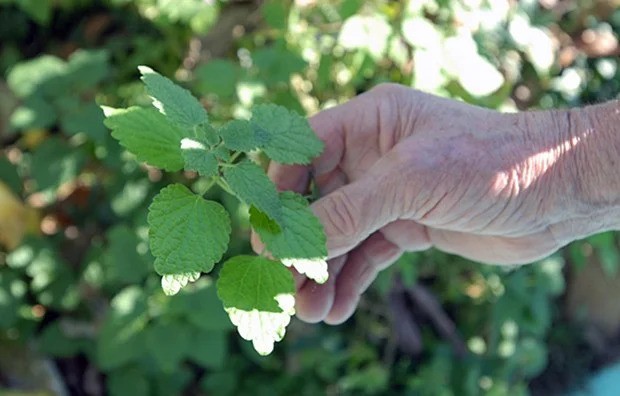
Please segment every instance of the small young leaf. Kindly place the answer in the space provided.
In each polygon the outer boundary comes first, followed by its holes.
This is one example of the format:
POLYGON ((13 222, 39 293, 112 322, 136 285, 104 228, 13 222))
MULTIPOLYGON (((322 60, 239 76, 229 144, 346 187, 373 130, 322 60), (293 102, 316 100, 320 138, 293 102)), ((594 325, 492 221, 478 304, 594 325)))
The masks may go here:
POLYGON ((323 144, 317 137, 304 117, 281 106, 270 104, 265 104, 254 107, 251 124, 261 132, 269 137, 261 146, 264 152, 274 161, 286 164, 307 164, 323 151, 323 144))
POLYGON ((282 339, 291 317, 294 313, 294 299, 295 285, 291 272, 279 263, 259 256, 236 256, 225 262, 219 276, 217 287, 218 294, 233 324, 238 327, 239 334, 245 339, 252 342, 258 353, 266 355, 272 352, 274 343, 282 339))
POLYGON ((187 187, 179 184, 173 184, 161 190, 149 208, 148 221, 150 226, 149 235, 151 251, 156 258, 154 265, 157 272, 161 275, 175 275, 165 279, 172 286, 166 287, 165 291, 170 293, 178 290, 176 286, 173 287, 171 281, 177 281, 182 285, 188 281, 198 272, 209 272, 213 267, 214 263, 220 260, 227 247, 231 230, 230 219, 227 212, 219 203, 205 200, 201 197, 192 193, 187 187))
POLYGON ((216 157, 208 148, 205 144, 195 139, 187 138, 181 139, 181 149, 185 164, 185 169, 197 171, 202 176, 207 177, 216 175, 218 170, 218 162, 216 157))
POLYGON ((220 142, 220 135, 216 129, 210 124, 200 124, 196 129, 196 137, 200 140, 204 141, 208 146, 213 146, 220 142))
POLYGON ((269 142, 269 135, 259 128, 254 128, 250 122, 245 120, 233 120, 221 126, 219 133, 224 141, 224 145, 231 150, 247 152, 260 147, 269 142))
POLYGON ((112 136, 120 141, 120 144, 132 153, 136 155, 139 160, 168 171, 177 171, 183 168, 184 162, 181 152, 180 142, 184 137, 188 137, 185 132, 169 122, 165 116, 152 109, 133 107, 126 109, 115 109, 102 107, 106 116, 105 125, 112 130, 112 136))
POLYGON ((220 161, 227 162, 229 161, 231 157, 231 153, 230 152, 227 148, 223 146, 218 146, 220 147, 215 147, 212 151, 216 158, 220 160, 220 161))
POLYGON ((223 172, 224 177, 235 194, 244 202, 255 207, 277 222, 282 222, 282 206, 275 186, 260 166, 246 159, 233 167, 225 168, 223 172))
POLYGON ((327 258, 326 240, 322 226, 319 221, 309 209, 307 201, 301 196, 292 192, 284 192, 279 194, 282 204, 282 215, 281 232, 273 232, 259 211, 251 211, 250 221, 268 250, 286 266, 292 266, 299 272, 320 283, 324 283, 328 278, 326 256, 327 258))
POLYGON ((208 116, 206 111, 197 99, 187 90, 177 85, 167 78, 162 76, 146 66, 137 67, 142 75, 142 81, 146 84, 148 93, 154 100, 154 106, 172 122, 182 128, 191 129, 197 126, 208 122, 208 116))

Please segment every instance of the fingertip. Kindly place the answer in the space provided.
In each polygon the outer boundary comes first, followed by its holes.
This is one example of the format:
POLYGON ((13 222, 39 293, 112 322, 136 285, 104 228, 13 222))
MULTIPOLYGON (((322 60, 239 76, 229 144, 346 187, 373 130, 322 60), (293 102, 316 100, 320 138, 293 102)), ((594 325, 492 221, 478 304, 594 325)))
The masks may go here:
POLYGON ((376 277, 378 272, 384 269, 398 259, 403 252, 400 248, 384 238, 381 233, 375 233, 350 253, 346 265, 339 274, 336 281, 334 302, 332 308, 325 318, 325 322, 329 324, 339 324, 345 322, 355 311, 362 295, 376 277))
POLYGON ((331 278, 325 283, 320 285, 312 281, 307 281, 299 290, 297 295, 296 310, 297 317, 307 323, 317 323, 323 320, 331 308, 334 298, 335 283, 331 278))
POLYGON ((260 239, 259 235, 253 230, 251 232, 250 239, 250 243, 253 250, 256 254, 259 254, 264 250, 265 246, 260 239))
POLYGON ((307 277, 306 276, 299 273, 295 268, 291 267, 289 267, 289 269, 292 273, 295 284, 295 289, 298 290, 298 291, 302 289, 305 284, 309 281, 307 277))
POLYGON ((278 190, 283 191, 289 190, 304 194, 307 189, 309 182, 310 169, 308 166, 296 165, 285 165, 273 162, 271 162, 268 169, 267 173, 270 178, 275 184, 278 190))
POLYGON ((339 325, 347 321, 351 317, 352 317, 356 309, 362 295, 352 294, 346 298, 340 299, 334 302, 334 305, 328 314, 325 316, 324 321, 326 324, 333 325, 339 325))
POLYGON ((343 255, 328 262, 329 279, 323 284, 318 284, 311 280, 307 280, 298 290, 296 298, 296 310, 298 318, 306 322, 313 323, 322 321, 332 308, 335 296, 335 287, 338 275, 347 260, 347 256, 343 255))

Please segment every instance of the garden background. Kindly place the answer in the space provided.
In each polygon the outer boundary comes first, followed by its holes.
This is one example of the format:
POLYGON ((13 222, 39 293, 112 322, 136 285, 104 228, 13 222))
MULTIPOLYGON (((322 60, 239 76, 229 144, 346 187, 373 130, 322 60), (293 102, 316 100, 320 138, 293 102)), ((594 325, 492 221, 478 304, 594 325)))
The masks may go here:
MULTIPOLYGON (((145 64, 174 79, 197 95, 215 123, 247 116, 252 105, 269 101, 309 115, 389 81, 502 111, 579 106, 617 98, 620 93, 620 0, 418 0, 267 1, 165 0, 0 0, 0 373, 0 394, 15 395, 468 395, 554 395, 580 385, 594 371, 617 360, 620 355, 620 247, 616 233, 601 234, 573 244, 543 261, 516 269, 485 266, 434 250, 406 255, 382 274, 363 298, 354 317, 341 326, 310 325, 294 320, 272 355, 260 358, 247 342, 239 338, 216 297, 211 276, 206 276, 174 297, 164 296, 148 249, 147 206, 159 188, 174 181, 196 188, 197 178, 192 172, 165 174, 137 162, 110 136, 99 105, 120 107, 149 104, 136 67, 145 64)), ((235 215, 229 256, 249 251, 249 224, 245 209, 224 192, 216 189, 210 195, 235 215)))

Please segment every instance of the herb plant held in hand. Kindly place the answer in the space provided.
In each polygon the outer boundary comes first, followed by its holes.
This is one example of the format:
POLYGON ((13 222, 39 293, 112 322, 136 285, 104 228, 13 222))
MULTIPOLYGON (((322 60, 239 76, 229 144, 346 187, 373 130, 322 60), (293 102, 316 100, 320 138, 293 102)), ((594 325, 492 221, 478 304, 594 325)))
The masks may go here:
MULTIPOLYGON (((307 164, 323 150, 323 144, 315 135, 305 118, 280 106, 266 104, 254 106, 250 120, 233 120, 217 128, 210 124, 206 110, 191 93, 147 67, 141 66, 140 71, 148 93, 152 97, 154 108, 131 107, 124 109, 104 108, 107 126, 118 141, 139 160, 168 172, 184 170, 197 172, 200 177, 208 179, 207 186, 217 185, 247 205, 251 224, 265 245, 267 256, 242 255, 233 257, 223 263, 217 283, 218 294, 231 320, 243 338, 252 341, 254 348, 261 354, 270 354, 276 342, 282 339, 294 310, 295 285, 291 272, 285 267, 293 267, 299 272, 320 283, 327 281, 326 245, 322 225, 310 210, 304 196, 291 192, 279 192, 260 166, 249 159, 244 153, 260 149, 271 159, 282 164, 307 164)), ((190 282, 197 280, 202 273, 209 273, 222 258, 227 249, 231 232, 231 217, 220 203, 202 198, 207 191, 197 194, 184 185, 176 183, 165 186, 153 200, 148 215, 150 249, 155 259, 154 268, 162 277, 162 288, 166 294, 173 295, 190 282)))

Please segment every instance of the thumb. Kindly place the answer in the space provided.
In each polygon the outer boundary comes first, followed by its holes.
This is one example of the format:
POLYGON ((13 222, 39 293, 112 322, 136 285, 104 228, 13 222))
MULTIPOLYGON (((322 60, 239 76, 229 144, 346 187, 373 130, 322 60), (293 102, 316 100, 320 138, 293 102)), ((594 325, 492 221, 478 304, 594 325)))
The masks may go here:
POLYGON ((328 258, 337 257, 351 250, 375 231, 400 217, 402 204, 399 184, 394 175, 394 169, 389 165, 389 161, 379 161, 383 164, 378 163, 366 175, 328 194, 312 204, 311 208, 323 225, 327 240, 328 258))

